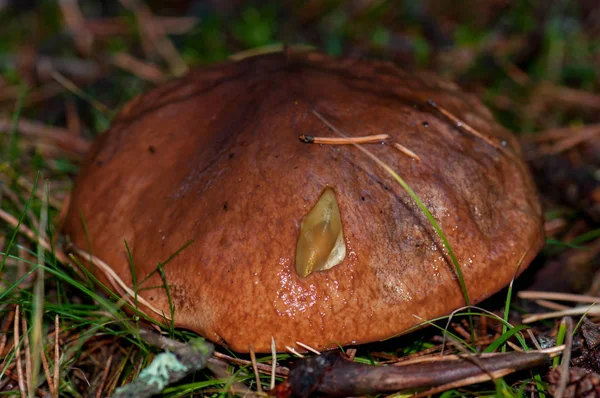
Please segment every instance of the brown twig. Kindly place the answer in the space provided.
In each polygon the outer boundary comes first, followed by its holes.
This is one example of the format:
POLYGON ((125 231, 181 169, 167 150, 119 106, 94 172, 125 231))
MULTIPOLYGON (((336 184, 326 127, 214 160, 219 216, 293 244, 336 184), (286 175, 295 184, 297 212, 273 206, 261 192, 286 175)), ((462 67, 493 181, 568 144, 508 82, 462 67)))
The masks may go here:
POLYGON ((59 317, 58 313, 55 317, 54 344, 54 383, 56 387, 57 395, 60 390, 60 359, 59 338, 59 333, 60 327, 59 329, 60 323, 59 317))
POLYGON ((300 141, 310 144, 341 145, 362 144, 377 143, 381 143, 390 137, 388 134, 383 134, 366 136, 354 137, 317 137, 303 134, 298 137, 300 141))
POLYGON ((258 393, 262 393, 262 386, 260 380, 260 376, 257 367, 257 362, 254 348, 252 344, 250 344, 250 354, 253 371, 254 372, 257 391, 258 393))
POLYGON ((0 356, 4 355, 4 349, 5 349, 8 337, 8 332, 12 322, 14 321, 15 315, 15 311, 14 309, 9 312, 7 317, 4 318, 4 326, 2 331, 0 334, 0 356))
POLYGON ((490 138, 482 134, 478 131, 457 117, 449 111, 435 102, 431 98, 427 102, 430 106, 437 110, 444 116, 451 120, 458 128, 482 140, 491 146, 497 149, 502 149, 501 145, 490 138))
POLYGON ((97 398, 101 398, 103 397, 102 393, 104 389, 105 384, 108 377, 112 362, 113 358, 113 357, 112 353, 109 357, 104 369, 101 381, 96 391, 95 397, 97 398))
POLYGON ((272 359, 271 374, 270 387, 270 391, 272 391, 275 387, 275 380, 277 364, 276 349, 276 345, 275 340, 272 336, 271 339, 271 353, 272 359))
MULTIPOLYGON (((78 137, 73 137, 68 130, 62 128, 46 125, 41 123, 20 118, 16 126, 17 132, 22 135, 38 139, 46 140, 63 149, 68 150, 81 155, 85 154, 89 150, 90 143, 87 141, 78 137)), ((0 117, 0 133, 11 132, 12 120, 0 117)))
POLYGON ((165 81, 166 77, 162 71, 157 66, 145 61, 140 60, 125 52, 120 52, 111 56, 110 62, 114 65, 135 75, 142 79, 156 84, 165 81))
POLYGON ((279 385, 275 390, 284 397, 291 396, 305 397, 319 393, 329 396, 355 396, 387 393, 422 388, 455 385, 464 385, 504 376, 513 372, 543 365, 549 361, 550 355, 544 352, 510 353, 500 353, 492 356, 462 355, 452 359, 440 357, 437 361, 399 366, 376 366, 361 364, 344 359, 338 352, 328 352, 321 355, 297 360, 286 382, 279 385), (473 363, 472 358, 477 358, 478 364, 473 363))
POLYGON ((46 357, 46 354, 44 349, 41 354, 41 358, 42 366, 50 392, 51 397, 53 398, 57 398, 58 396, 57 389, 56 391, 55 384, 51 376, 48 361, 46 357))
POLYGON ((573 338, 573 325, 571 317, 565 317, 562 322, 564 322, 566 326, 565 341, 565 349, 563 352, 562 361, 560 367, 560 377, 558 385, 554 395, 555 398, 563 398, 569 379, 569 368, 571 355, 571 351, 573 338))
POLYGON ((304 343, 297 341, 296 340, 296 344, 305 349, 317 355, 319 355, 322 353, 320 352, 314 348, 304 343))
POLYGON ((108 107, 99 101, 89 96, 84 92, 73 82, 63 75, 57 71, 52 71, 50 74, 55 80, 65 88, 73 93, 78 96, 84 99, 94 107, 98 111, 103 114, 107 115, 112 113, 109 107, 108 107))
POLYGON ((59 0, 59 5, 65 22, 70 32, 79 51, 88 57, 91 53, 93 42, 93 37, 86 27, 86 22, 78 3, 78 0, 59 0))
POLYGON ((549 154, 552 155, 564 152, 580 144, 591 140, 600 135, 600 125, 594 125, 592 126, 588 126, 584 128, 572 130, 572 135, 563 139, 559 141, 547 151, 541 151, 545 154, 549 154))
POLYGON ((418 161, 420 161, 421 160, 419 156, 411 150, 407 148, 399 143, 394 143, 394 147, 404 154, 418 161))
POLYGON ((600 297, 591 296, 574 294, 553 292, 533 291, 520 291, 518 294, 519 297, 525 299, 543 299, 557 301, 564 301, 580 303, 587 303, 591 304, 600 302, 600 297))
POLYGON ((20 322, 20 308, 17 304, 15 309, 14 332, 14 342, 16 363, 18 379, 19 390, 22 398, 27 398, 26 384, 24 378, 22 366, 22 362, 20 346, 19 324, 20 322))
POLYGON ((26 384, 29 397, 32 393, 32 365, 31 350, 29 338, 29 330, 27 320, 24 314, 21 316, 22 330, 24 341, 25 364, 26 384))
POLYGON ((180 75, 188 71, 187 65, 173 44, 166 35, 162 26, 157 22, 150 8, 144 2, 137 0, 120 0, 121 4, 133 12, 138 22, 142 36, 153 48, 169 65, 171 72, 176 75, 180 75))

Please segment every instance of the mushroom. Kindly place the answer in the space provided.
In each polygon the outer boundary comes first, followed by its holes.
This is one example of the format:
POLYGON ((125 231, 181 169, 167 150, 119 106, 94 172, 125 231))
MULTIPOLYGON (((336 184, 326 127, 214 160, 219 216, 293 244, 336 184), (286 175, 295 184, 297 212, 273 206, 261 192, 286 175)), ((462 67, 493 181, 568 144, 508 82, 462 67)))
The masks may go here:
POLYGON ((299 135, 336 138, 388 134, 389 139, 362 146, 398 173, 414 191, 442 229, 458 261, 471 302, 476 304, 504 287, 529 264, 543 243, 542 216, 536 193, 515 138, 495 122, 491 114, 476 98, 431 75, 406 73, 388 62, 332 58, 318 53, 290 52, 262 55, 200 69, 143 94, 126 105, 108 132, 101 135, 91 150, 76 181, 63 230, 83 262, 104 282, 121 292, 116 277, 137 293, 140 309, 161 322, 173 315, 173 323, 239 352, 248 352, 251 343, 256 352, 269 352, 273 337, 278 351, 301 342, 317 349, 377 341, 398 335, 428 319, 445 315, 466 304, 456 272, 445 244, 415 200, 383 169, 357 147, 301 142, 299 135), (108 264, 114 273, 101 272, 97 264, 108 264), (92 265, 85 252, 97 259, 92 265))

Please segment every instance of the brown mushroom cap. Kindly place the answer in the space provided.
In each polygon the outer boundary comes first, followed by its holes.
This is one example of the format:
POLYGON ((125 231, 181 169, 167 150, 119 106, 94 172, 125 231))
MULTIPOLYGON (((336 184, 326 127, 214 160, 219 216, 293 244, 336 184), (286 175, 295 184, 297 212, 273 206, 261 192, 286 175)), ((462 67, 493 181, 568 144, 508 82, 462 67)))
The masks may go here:
MULTIPOLYGON (((337 136, 312 111, 316 110, 349 137, 389 133, 387 144, 367 144, 367 148, 401 175, 429 209, 445 233, 459 261, 472 302, 478 302, 507 285, 514 276, 522 255, 521 272, 540 249, 543 241, 542 216, 532 181, 520 157, 517 141, 494 121, 489 111, 473 97, 431 76, 408 74, 388 63, 348 59, 334 59, 315 53, 277 54, 260 56, 201 69, 159 87, 129 103, 107 133, 98 138, 82 169, 74 190, 64 230, 74 245, 107 262, 130 287, 133 282, 124 239, 130 248, 138 282, 188 242, 193 241, 164 267, 175 310, 175 325, 190 329, 242 353, 252 344, 257 352, 269 352, 272 336, 279 351, 300 341, 317 349, 387 339, 425 320, 447 314, 465 303, 449 256, 427 218, 405 191, 386 172, 354 146, 306 144, 297 139, 300 134, 331 137, 337 136), (314 272, 304 278, 297 274, 294 263, 301 223, 328 187, 334 191, 341 217, 346 251, 344 261, 328 270, 314 272), (427 104, 432 101, 486 138, 477 137, 427 104), (420 162, 392 147, 395 141, 419 155, 420 162)), ((139 295, 169 316, 169 301, 159 274, 155 272, 140 288, 139 295)), ((96 270, 102 282, 108 280, 96 270)))

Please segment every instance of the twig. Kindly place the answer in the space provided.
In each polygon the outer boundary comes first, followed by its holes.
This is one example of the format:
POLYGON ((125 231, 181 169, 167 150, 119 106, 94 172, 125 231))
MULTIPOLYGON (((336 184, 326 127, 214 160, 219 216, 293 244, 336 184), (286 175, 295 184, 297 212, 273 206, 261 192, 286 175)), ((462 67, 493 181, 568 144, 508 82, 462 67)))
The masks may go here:
POLYGON ((512 369, 505 369, 496 371, 471 377, 464 378, 456 381, 432 388, 414 395, 411 398, 429 397, 444 391, 482 382, 489 381, 503 377, 514 372, 512 369))
POLYGON ((526 330, 531 340, 536 348, 536 349, 541 350, 542 350, 542 348, 538 341, 536 337, 533 333, 530 328, 526 329, 526 330))
POLYGON ((59 317, 58 313, 55 317, 54 344, 54 383, 56 387, 57 395, 60 390, 60 361, 59 338, 59 317))
POLYGON ((548 154, 553 155, 566 151, 580 144, 593 139, 597 136, 600 136, 600 126, 594 124, 594 126, 578 129, 580 130, 573 129, 573 134, 569 136, 558 142, 547 151, 543 151, 544 154, 548 154))
POLYGON ((19 325, 20 321, 20 308, 17 304, 15 309, 14 332, 14 339, 15 353, 17 372, 18 378, 18 382, 21 398, 26 398, 27 394, 25 385, 26 385, 23 374, 21 354, 20 347, 19 325))
POLYGON ((96 391, 96 398, 102 398, 102 393, 104 389, 105 384, 108 377, 113 358, 113 355, 111 354, 108 359, 107 363, 106 363, 102 378, 97 390, 96 391))
POLYGON ((120 0, 121 4, 133 12, 138 22, 143 38, 146 38, 158 54, 166 60, 169 65, 171 72, 176 75, 180 75, 188 71, 187 65, 173 44, 166 35, 162 26, 156 22, 155 18, 151 10, 144 2, 137 0, 120 0))
POLYGON ((15 317, 15 310, 13 310, 8 313, 8 316, 4 318, 4 322, 5 322, 2 332, 0 334, 0 356, 2 356, 5 348, 6 346, 8 334, 9 329, 15 317))
POLYGON ((366 136, 354 137, 317 137, 303 134, 298 137, 301 142, 312 144, 339 145, 361 144, 376 143, 380 143, 384 141, 389 138, 389 134, 383 134, 366 136))
POLYGON ((597 307, 587 306, 584 307, 577 307, 566 310, 551 312, 540 314, 536 314, 530 315, 523 317, 522 321, 524 324, 552 318, 557 318, 565 316, 573 316, 586 314, 592 316, 600 316, 600 308, 597 307))
POLYGON ((504 376, 513 372, 543 365, 549 361, 550 355, 542 352, 512 353, 500 353, 486 357, 470 355, 468 360, 465 356, 458 356, 459 359, 446 360, 442 359, 432 362, 399 366, 377 366, 361 364, 344 359, 339 352, 327 352, 321 355, 297 360, 286 382, 279 385, 276 390, 280 397, 299 396, 305 397, 320 394, 330 396, 353 396, 372 395, 428 387, 438 387, 448 385, 464 385, 504 376), (471 358, 477 358, 479 365, 473 363, 471 358))
POLYGON ((418 161, 420 161, 421 160, 419 156, 411 150, 402 145, 398 143, 394 143, 394 147, 404 154, 418 161))
POLYGON ((255 353, 254 348, 252 344, 250 344, 250 355, 252 364, 253 372, 254 372, 257 391, 258 393, 262 393, 262 387, 261 385, 259 373, 257 367, 257 362, 255 353))
POLYGON ((78 0, 59 0, 59 5, 65 21, 72 35, 78 50, 85 55, 90 55, 93 43, 93 35, 87 30, 85 19, 78 4, 78 0))
MULTIPOLYGON (((71 151, 81 155, 87 153, 91 143, 79 137, 75 137, 70 134, 68 130, 62 128, 46 125, 41 123, 20 118, 16 126, 17 132, 20 134, 37 139, 44 139, 62 149, 71 151)), ((10 127, 13 123, 10 119, 0 117, 0 133, 10 131, 10 127)))
POLYGON ((298 341, 296 341, 296 344, 313 353, 317 355, 319 355, 322 353, 317 350, 313 348, 308 345, 298 341))
POLYGON ((111 57, 110 61, 114 65, 135 75, 144 80, 146 80, 156 84, 166 80, 164 73, 156 66, 148 62, 140 60, 125 52, 119 52, 111 57))
POLYGON ((562 293, 555 292, 533 291, 520 291, 518 294, 519 297, 523 299, 532 299, 534 300, 541 299, 557 301, 565 301, 581 303, 587 303, 591 304, 600 302, 600 297, 591 296, 574 294, 562 293))
POLYGON ((293 348, 288 346, 285 346, 286 350, 287 350, 293 354, 294 355, 300 358, 304 358, 304 355, 303 355, 293 348))
POLYGON ((276 344, 274 338, 272 337, 271 341, 271 345, 272 365, 271 374, 270 391, 272 391, 275 387, 275 379, 277 363, 276 350, 276 344))
POLYGON ((563 320, 566 326, 565 343, 565 349, 563 353, 562 361, 560 367, 560 377, 558 385, 554 395, 555 398, 563 398, 569 379, 569 368, 571 355, 571 351, 573 338, 573 325, 571 317, 565 317, 563 320))
POLYGON ((540 306, 550 309, 558 311, 566 310, 570 308, 572 308, 571 307, 553 302, 548 300, 539 299, 534 302, 540 306))
POLYGON ((102 114, 105 115, 111 114, 113 112, 108 107, 96 99, 89 96, 74 83, 61 74, 57 71, 52 71, 50 74, 55 80, 65 88, 78 96, 82 98, 92 105, 98 111, 102 114))
POLYGON ((58 394, 55 388, 55 383, 54 383, 52 378, 51 378, 49 366, 48 361, 46 357, 45 350, 41 352, 41 360, 43 369, 50 392, 51 397, 53 398, 57 398, 58 394))
POLYGON ((426 102, 431 106, 453 122, 459 128, 482 140, 497 149, 502 149, 501 145, 490 138, 482 134, 461 120, 449 111, 435 102, 431 98, 426 102))
POLYGON ((23 313, 21 317, 22 330, 24 342, 25 364, 25 375, 26 385, 28 396, 32 396, 32 367, 31 348, 29 338, 29 330, 27 320, 23 313))

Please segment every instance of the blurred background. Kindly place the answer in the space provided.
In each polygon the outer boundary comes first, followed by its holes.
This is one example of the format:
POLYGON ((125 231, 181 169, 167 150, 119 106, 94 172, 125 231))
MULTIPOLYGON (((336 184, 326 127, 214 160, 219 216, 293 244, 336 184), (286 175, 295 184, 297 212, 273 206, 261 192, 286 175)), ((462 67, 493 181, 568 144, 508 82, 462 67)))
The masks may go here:
MULTIPOLYGON (((111 120, 129 99, 190 69, 225 60, 242 52, 257 53, 287 46, 310 46, 335 56, 369 57, 389 60, 408 70, 429 70, 458 83, 465 90, 476 94, 494 113, 501 124, 518 134, 542 196, 546 219, 547 245, 521 283, 537 289, 600 295, 600 143, 600 0, 441 0, 435 1, 389 0, 224 1, 214 0, 0 0, 0 250, 14 254, 0 265, 0 331, 0 363, 6 364, 2 371, 10 377, 0 382, 1 391, 12 391, 18 379, 14 373, 14 356, 6 337, 18 305, 31 316, 34 280, 25 261, 36 262, 35 237, 46 221, 39 216, 47 205, 49 221, 59 219, 80 162, 95 137, 108 128, 111 120), (40 189, 43 180, 48 191, 40 189)), ((115 352, 111 347, 122 331, 109 325, 99 325, 94 313, 104 311, 95 298, 84 295, 78 282, 60 283, 46 280, 46 322, 54 323, 54 315, 61 315, 61 340, 66 350, 65 373, 71 378, 60 387, 74 396, 94 385, 100 393, 134 377, 149 361, 147 356, 135 363, 137 350, 122 349, 120 362, 139 364, 131 373, 108 372, 106 362, 115 352)), ((46 259, 49 269, 66 279, 59 252, 46 259)), ((48 228, 51 242, 57 238, 54 228, 48 228)), ((554 323, 541 326, 541 331, 553 330, 554 323)), ((598 360, 590 369, 600 372, 598 360)))

